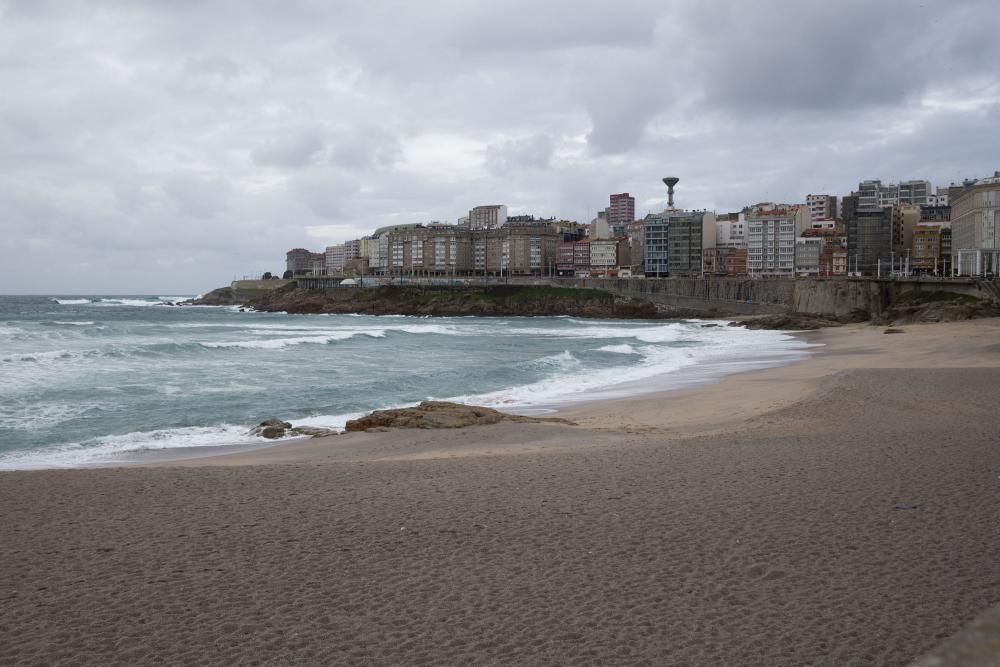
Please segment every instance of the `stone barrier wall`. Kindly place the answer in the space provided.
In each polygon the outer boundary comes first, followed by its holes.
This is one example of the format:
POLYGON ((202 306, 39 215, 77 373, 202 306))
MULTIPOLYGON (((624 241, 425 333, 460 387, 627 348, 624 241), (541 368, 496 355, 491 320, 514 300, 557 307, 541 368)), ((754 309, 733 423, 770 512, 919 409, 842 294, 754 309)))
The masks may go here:
POLYGON ((920 279, 890 280, 831 278, 808 278, 792 279, 782 278, 760 279, 715 277, 711 278, 622 278, 549 278, 552 285, 599 289, 623 296, 643 298, 658 304, 721 314, 746 315, 788 312, 809 313, 840 317, 849 316, 860 310, 875 318, 896 302, 900 294, 911 290, 940 291, 992 299, 1000 304, 1000 290, 996 281, 987 282, 968 279, 920 279))

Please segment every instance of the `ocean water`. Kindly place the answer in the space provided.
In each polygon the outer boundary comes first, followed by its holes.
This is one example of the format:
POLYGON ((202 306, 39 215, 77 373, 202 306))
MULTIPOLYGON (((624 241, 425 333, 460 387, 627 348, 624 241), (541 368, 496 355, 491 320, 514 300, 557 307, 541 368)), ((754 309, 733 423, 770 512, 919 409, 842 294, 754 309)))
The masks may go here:
POLYGON ((0 297, 0 469, 71 467, 135 460, 151 450, 232 445, 259 445, 262 441, 246 434, 252 425, 273 415, 300 424, 342 428, 347 420, 379 408, 406 406, 427 399, 453 400, 525 413, 539 413, 568 404, 690 385, 733 372, 787 363, 809 354, 809 345, 781 332, 743 330, 693 321, 586 320, 570 318, 422 318, 395 316, 309 315, 245 312, 229 307, 182 307, 162 305, 185 296, 0 297))

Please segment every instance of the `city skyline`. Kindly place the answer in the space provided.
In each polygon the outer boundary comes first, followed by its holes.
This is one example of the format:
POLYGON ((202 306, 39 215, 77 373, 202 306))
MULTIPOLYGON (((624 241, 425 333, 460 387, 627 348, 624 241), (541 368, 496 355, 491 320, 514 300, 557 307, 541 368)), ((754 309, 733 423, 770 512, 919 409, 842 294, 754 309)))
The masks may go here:
POLYGON ((540 8, 513 1, 472 8, 447 4, 362 6, 258 5, 235 12, 222 2, 172 6, 109 3, 64 5, 14 2, 1 5, 0 138, 8 149, 0 159, 0 248, 10 275, 3 293, 201 292, 248 271, 278 270, 277 256, 290 246, 322 247, 360 236, 383 225, 439 220, 449 222, 478 204, 503 202, 511 215, 527 213, 588 222, 615 192, 634 195, 636 218, 665 207, 664 174, 681 175, 675 204, 680 208, 734 211, 758 201, 804 202, 806 194, 846 195, 862 180, 926 179, 937 187, 994 173, 1000 149, 1000 78, 991 64, 1000 60, 1000 45, 988 37, 1000 27, 1000 11, 984 0, 925 7, 908 2, 783 5, 779 4, 617 2, 613 9, 555 2, 540 8))

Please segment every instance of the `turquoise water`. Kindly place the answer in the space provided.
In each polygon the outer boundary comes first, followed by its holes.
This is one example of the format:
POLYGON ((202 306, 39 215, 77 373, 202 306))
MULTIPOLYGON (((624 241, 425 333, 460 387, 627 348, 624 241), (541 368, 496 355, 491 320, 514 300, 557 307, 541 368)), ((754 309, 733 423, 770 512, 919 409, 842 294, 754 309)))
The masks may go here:
POLYGON ((444 318, 258 313, 223 307, 181 307, 161 305, 177 297, 0 297, 0 468, 63 467, 132 460, 147 450, 260 443, 246 432, 256 422, 273 415, 300 424, 342 427, 346 420, 374 409, 406 405, 428 399, 454 400, 525 412, 545 411, 566 404, 680 386, 740 370, 784 363, 808 354, 805 344, 784 333, 704 326, 698 321, 581 320, 570 318, 444 318))

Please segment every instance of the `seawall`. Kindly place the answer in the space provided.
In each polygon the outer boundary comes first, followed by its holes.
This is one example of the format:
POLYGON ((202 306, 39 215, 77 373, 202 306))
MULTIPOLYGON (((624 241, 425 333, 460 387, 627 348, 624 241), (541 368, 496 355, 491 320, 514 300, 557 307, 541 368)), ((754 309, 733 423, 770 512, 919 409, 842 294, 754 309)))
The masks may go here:
POLYGON ((714 277, 710 278, 620 279, 594 278, 551 278, 552 284, 599 289, 619 295, 642 298, 661 305, 681 307, 725 315, 748 315, 786 313, 810 313, 838 317, 852 316, 862 311, 870 317, 878 317, 887 309, 896 304, 901 294, 911 291, 946 292, 1000 302, 1000 294, 995 281, 989 283, 968 279, 897 279, 893 280, 859 279, 782 278, 760 279, 714 277))
POLYGON ((503 279, 462 278, 451 281, 401 277, 366 277, 359 286, 344 287, 336 277, 308 277, 297 279, 299 287, 308 290, 373 288, 385 284, 434 286, 441 289, 508 284, 586 288, 600 290, 616 296, 638 298, 660 305, 703 312, 707 315, 734 316, 791 313, 805 313, 841 318, 861 315, 876 319, 899 301, 900 295, 911 291, 942 292, 990 300, 1000 306, 1000 280, 913 278, 903 279, 843 278, 752 278, 740 277, 676 278, 593 278, 513 277, 503 279))

